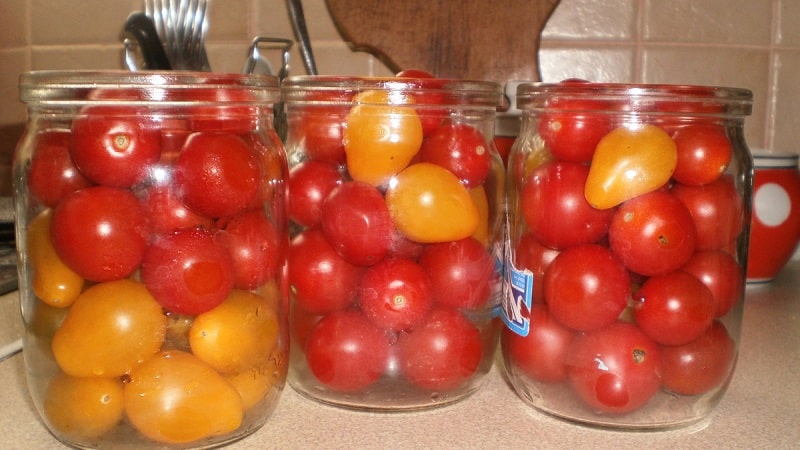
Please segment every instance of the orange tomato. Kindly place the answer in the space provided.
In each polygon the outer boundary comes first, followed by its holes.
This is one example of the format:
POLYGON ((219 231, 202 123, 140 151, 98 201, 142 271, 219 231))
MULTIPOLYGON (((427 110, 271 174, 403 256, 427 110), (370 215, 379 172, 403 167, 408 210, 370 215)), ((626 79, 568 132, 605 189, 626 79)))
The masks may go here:
POLYGON ((405 236, 413 241, 425 243, 444 242, 462 239, 473 235, 478 228, 481 218, 480 212, 466 187, 462 185, 454 174, 440 166, 430 163, 418 163, 410 166, 398 174, 390 183, 385 198, 393 221, 397 229, 405 236))
POLYGON ((58 373, 51 381, 46 391, 43 408, 45 416, 54 429, 73 439, 82 441, 99 437, 104 434, 121 421, 124 412, 123 401, 123 382, 118 378, 90 377, 72 377, 63 373, 58 373))
POLYGON ((489 205, 485 190, 482 185, 469 189, 470 196, 478 210, 480 219, 476 231, 471 236, 486 246, 489 240, 489 205))
POLYGON ((45 303, 51 306, 62 308, 70 306, 80 294, 84 285, 84 279, 67 266, 57 254, 50 238, 50 230, 52 219, 52 210, 46 209, 30 222, 27 233, 27 247, 32 269, 32 286, 34 294, 45 303))
POLYGON ((242 400, 244 410, 246 411, 253 407, 267 397, 273 387, 280 389, 285 378, 286 374, 287 355, 285 351, 275 348, 268 360, 258 366, 252 367, 237 374, 226 376, 226 380, 236 389, 242 400))
POLYGON ((674 172, 677 162, 677 147, 672 138, 660 127, 649 124, 618 127, 604 136, 598 144, 591 162, 590 170, 585 185, 585 198, 593 207, 600 209, 608 209, 634 197, 657 190, 666 184, 674 172))
POLYGON ((220 374, 191 354, 175 350, 161 352, 138 366, 130 375, 130 381, 124 388, 125 413, 134 427, 145 436, 156 441, 172 444, 186 443, 231 432, 241 425, 243 418, 242 402, 238 393, 220 374))

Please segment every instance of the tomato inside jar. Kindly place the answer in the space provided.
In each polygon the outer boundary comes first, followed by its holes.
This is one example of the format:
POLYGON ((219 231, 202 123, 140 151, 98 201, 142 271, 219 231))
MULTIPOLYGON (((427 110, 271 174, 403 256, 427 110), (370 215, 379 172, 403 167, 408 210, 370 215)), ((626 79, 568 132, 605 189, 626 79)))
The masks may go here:
POLYGON ((501 254, 503 235, 504 166, 493 142, 494 115, 502 97, 499 84, 438 78, 416 69, 385 78, 327 77, 289 77, 283 87, 288 123, 287 148, 290 170, 289 218, 291 223, 289 277, 292 346, 289 381, 298 392, 324 403, 365 410, 405 410, 436 407, 457 401, 473 393, 491 366, 500 328, 499 309, 502 287, 501 254))
POLYGON ((751 112, 752 94, 744 89, 718 87, 565 82, 548 84, 522 83, 517 92, 517 106, 523 111, 521 132, 508 158, 508 213, 507 294, 503 299, 504 329, 501 338, 505 369, 514 391, 534 409, 584 424, 621 429, 668 429, 699 422, 708 416, 724 394, 735 367, 744 295, 748 211, 751 186, 751 159, 743 137, 744 118, 751 112))
POLYGON ((14 171, 18 204, 24 205, 16 220, 18 247, 25 261, 19 291, 26 330, 25 349, 29 389, 45 424, 56 438, 73 447, 215 446, 239 439, 262 426, 275 407, 288 374, 288 295, 285 288, 289 241, 286 196, 288 173, 285 151, 272 126, 273 105, 280 96, 275 78, 233 74, 94 72, 30 72, 21 77, 20 93, 29 110, 27 129, 16 150, 14 171))

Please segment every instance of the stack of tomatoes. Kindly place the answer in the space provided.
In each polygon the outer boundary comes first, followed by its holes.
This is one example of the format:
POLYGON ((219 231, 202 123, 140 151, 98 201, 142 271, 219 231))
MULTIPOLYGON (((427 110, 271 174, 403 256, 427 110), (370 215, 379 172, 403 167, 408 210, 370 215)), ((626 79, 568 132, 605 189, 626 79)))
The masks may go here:
MULTIPOLYGON (((516 188, 510 203, 513 270, 533 278, 528 334, 505 329, 501 340, 512 381, 521 390, 547 391, 562 386, 595 413, 624 414, 645 406, 659 391, 689 397, 723 390, 734 366, 736 344, 724 321, 741 313, 732 310, 742 297, 743 265, 736 254, 745 222, 741 189, 737 184, 734 150, 719 107, 710 100, 705 102, 655 101, 639 112, 634 101, 587 97, 553 97, 532 123, 534 139, 522 140, 510 162, 516 188)), ((539 405, 563 415, 566 402, 545 394, 539 405)))
MULTIPOLYGON (((477 377, 489 369, 497 330, 490 313, 501 287, 493 253, 502 225, 496 197, 502 194, 502 164, 490 141, 494 105, 461 105, 448 99, 444 81, 414 71, 387 79, 347 79, 356 88, 342 89, 341 79, 318 79, 309 84, 289 85, 287 150, 290 161, 290 218, 295 228, 289 254, 289 277, 293 302, 291 328, 294 343, 292 383, 303 392, 337 403, 383 408, 429 405, 455 399, 474 388, 477 377), (466 106, 474 115, 463 114, 466 106), (303 98, 293 103, 294 94, 303 98)), ((499 88, 488 82, 479 86, 497 102, 499 88)))

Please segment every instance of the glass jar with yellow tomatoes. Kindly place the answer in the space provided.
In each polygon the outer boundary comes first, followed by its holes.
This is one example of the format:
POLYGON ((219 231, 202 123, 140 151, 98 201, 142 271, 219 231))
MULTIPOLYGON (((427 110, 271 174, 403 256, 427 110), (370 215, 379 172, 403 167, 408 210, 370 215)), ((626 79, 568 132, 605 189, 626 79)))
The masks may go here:
POLYGON ((276 405, 288 371, 288 329, 286 180, 289 174, 283 146, 273 127, 273 106, 280 96, 277 80, 271 77, 183 72, 42 72, 22 74, 19 92, 29 111, 27 128, 16 150, 14 172, 22 318, 25 325, 24 352, 29 388, 35 406, 52 434, 65 443, 80 448, 108 448, 174 446, 184 448, 217 446, 252 433, 264 424, 276 405))
POLYGON ((497 83, 438 79, 416 70, 385 78, 327 77, 292 77, 283 84, 288 130, 290 247, 289 264, 292 346, 289 381, 299 393, 322 402, 355 409, 406 410, 439 406, 462 399, 478 389, 481 379, 490 369, 500 330, 499 307, 502 292, 501 253, 503 226, 504 168, 493 142, 494 116, 502 94, 497 83))
POLYGON ((523 112, 522 130, 512 150, 508 165, 509 226, 506 263, 508 288, 503 303, 504 328, 500 339, 506 371, 514 390, 524 401, 543 412, 573 422, 620 429, 662 429, 702 423, 722 397, 734 372, 742 317, 752 181, 752 159, 743 137, 744 118, 751 112, 752 94, 744 89, 696 86, 607 84, 570 80, 555 84, 523 84, 517 90, 517 101, 523 112))

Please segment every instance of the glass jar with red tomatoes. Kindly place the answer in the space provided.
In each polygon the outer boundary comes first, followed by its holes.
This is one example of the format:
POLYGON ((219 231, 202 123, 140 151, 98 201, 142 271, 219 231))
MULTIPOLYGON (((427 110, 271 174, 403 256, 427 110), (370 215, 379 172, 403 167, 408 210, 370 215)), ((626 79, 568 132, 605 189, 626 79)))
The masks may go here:
POLYGON ((503 230, 504 167, 493 143, 494 116, 502 94, 497 83, 438 79, 414 72, 386 78, 348 77, 291 77, 283 85, 288 128, 290 248, 289 265, 292 346, 289 381, 298 392, 322 402, 349 408, 375 410, 410 410, 444 405, 473 394, 491 366, 500 330, 499 308, 502 288, 501 253, 503 230))
POLYGON ((520 85, 517 92, 518 107, 523 111, 522 128, 508 161, 508 202, 509 224, 506 260, 507 290, 503 302, 502 349, 506 372, 515 392, 535 409, 573 422, 620 429, 662 429, 698 423, 706 419, 723 395, 734 372, 742 317, 752 185, 752 158, 743 137, 744 118, 751 112, 752 93, 744 89, 695 86, 594 83, 570 80, 561 83, 520 85))
POLYGON ((19 293, 25 330, 24 349, 29 389, 36 408, 54 437, 72 446, 86 448, 177 446, 182 448, 215 446, 244 437, 263 425, 276 405, 288 372, 288 297, 286 274, 288 239, 286 188, 288 172, 284 148, 273 127, 273 105, 281 98, 277 78, 259 76, 184 72, 46 71, 25 73, 20 78, 20 96, 29 109, 27 127, 15 154, 16 226, 20 271, 19 293))

